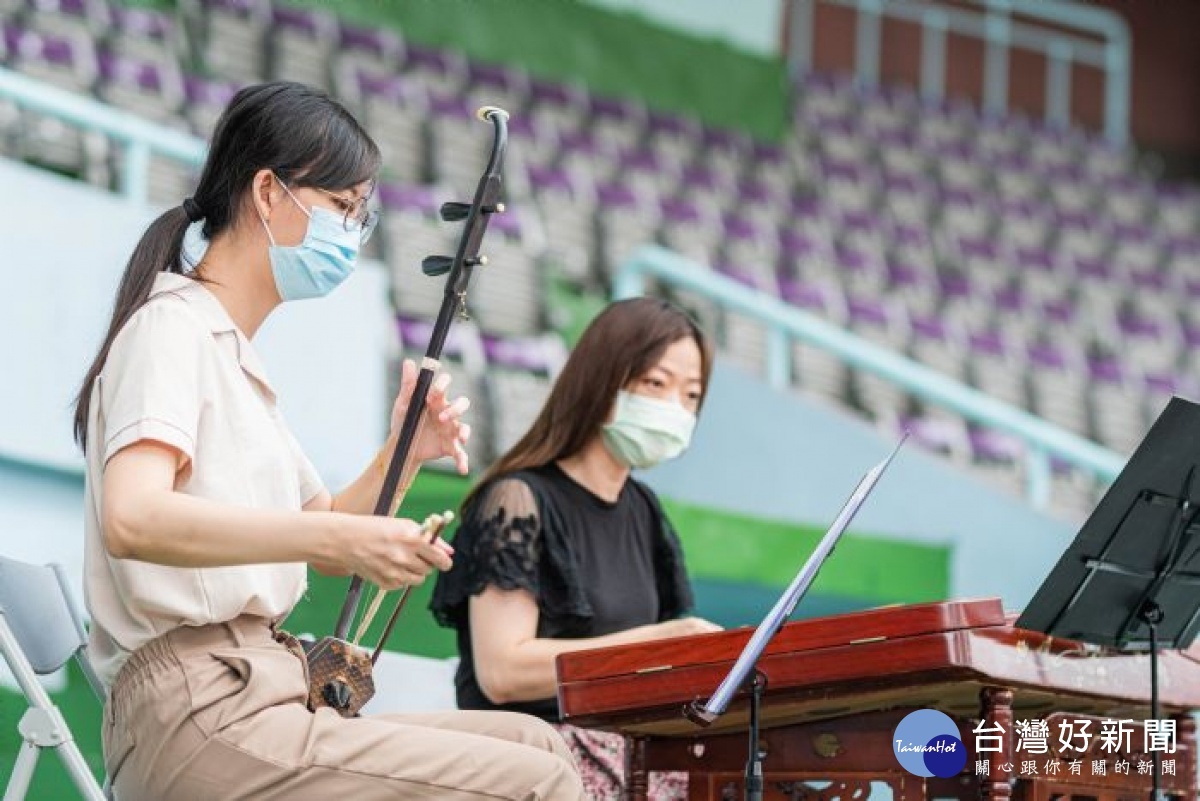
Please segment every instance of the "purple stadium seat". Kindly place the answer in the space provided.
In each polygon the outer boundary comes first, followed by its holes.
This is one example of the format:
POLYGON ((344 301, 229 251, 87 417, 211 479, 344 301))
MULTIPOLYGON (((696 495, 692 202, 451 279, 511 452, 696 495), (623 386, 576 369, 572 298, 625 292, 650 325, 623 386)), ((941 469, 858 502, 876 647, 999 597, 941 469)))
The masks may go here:
POLYGON ((968 344, 972 352, 978 355, 1000 358, 1007 358, 1013 355, 1012 346, 1001 331, 989 329, 972 331, 968 335, 968 344))
POLYGON ((489 221, 489 233, 493 231, 512 241, 520 241, 524 231, 522 215, 519 210, 510 206, 506 209, 504 213, 492 215, 489 221))
POLYGON ((1020 287, 1015 285, 1009 285, 998 288, 992 297, 998 313, 1006 315, 1016 315, 1025 313, 1029 305, 1027 297, 1020 287))
POLYGON ((1195 397, 1197 386, 1194 380, 1186 380, 1174 373, 1167 373, 1145 372, 1142 377, 1144 387, 1151 403, 1158 408, 1152 409, 1155 416, 1171 396, 1195 397))
POLYGON ((1074 260, 1075 276, 1079 280, 1091 283, 1110 283, 1114 278, 1114 271, 1103 259, 1078 257, 1074 260))
POLYGON ((1126 377, 1126 372, 1117 358, 1111 355, 1096 355, 1088 358, 1087 363, 1088 376, 1092 382, 1107 384, 1120 384, 1124 382, 1126 377))
POLYGON ((429 105, 430 98, 426 90, 404 76, 382 74, 369 69, 355 68, 354 77, 360 96, 364 99, 383 101, 402 107, 406 106, 424 109, 429 105))
POLYGON ((938 277, 938 284, 942 298, 947 301, 958 299, 970 298, 975 295, 973 284, 970 274, 964 271, 948 269, 941 272, 938 277))
POLYGON ((978 428, 972 428, 969 432, 969 440, 971 445, 973 458, 980 462, 998 462, 1018 464, 1023 460, 1026 452, 1026 446, 1022 440, 1012 435, 992 429, 978 428))
POLYGON ((1181 332, 1183 336, 1185 346, 1190 350, 1200 349, 1200 326, 1190 323, 1184 323, 1181 327, 1181 332))
POLYGON ((579 180, 566 170, 548 167, 531 166, 528 171, 528 176, 530 184, 535 196, 545 193, 554 193, 569 196, 575 196, 580 193, 579 180))
POLYGON ((398 67, 405 55, 405 45, 400 36, 386 28, 373 27, 369 28, 343 23, 339 32, 339 49, 343 54, 351 53, 369 56, 384 65, 398 67))
POLYGON ((407 42, 403 69, 405 74, 413 76, 413 79, 427 85, 430 92, 448 96, 460 94, 466 81, 466 59, 461 54, 451 50, 417 45, 411 42, 407 42))
POLYGON ((883 302, 876 298, 860 296, 847 296, 847 308, 852 326, 879 327, 889 327, 893 322, 887 307, 883 302))
POLYGON ((390 183, 380 183, 377 192, 381 204, 385 210, 392 212, 416 214, 432 217, 437 214, 442 201, 437 195, 434 187, 405 185, 390 183))
POLYGON ((101 98, 120 107, 167 124, 173 124, 177 122, 185 96, 183 77, 173 63, 151 62, 103 51, 99 55, 101 83, 98 92, 101 98))
POLYGON ((8 23, 3 25, 3 35, 11 66, 19 71, 71 88, 89 89, 98 74, 97 56, 91 40, 85 36, 71 33, 47 34, 8 23))
POLYGON ((534 78, 530 83, 530 94, 531 110, 535 117, 545 117, 549 119, 568 120, 577 124, 585 115, 588 104, 587 91, 582 87, 573 83, 548 81, 534 78))
POLYGON ((1045 321, 1061 325, 1069 325, 1074 323, 1077 317, 1077 311, 1074 302, 1066 297, 1061 296, 1047 299, 1042 304, 1042 316, 1045 321))
POLYGON ((317 10, 295 6, 276 5, 272 7, 272 24, 276 29, 290 31, 314 39, 336 36, 340 39, 340 32, 334 19, 327 14, 317 10))
POLYGON ((662 201, 660 205, 662 216, 665 221, 672 224, 698 224, 705 220, 704 210, 697 202, 683 198, 667 198, 662 201))
POLYGON ((909 433, 915 443, 924 449, 936 452, 952 458, 958 457, 966 461, 970 456, 970 443, 965 425, 960 419, 940 417, 921 417, 901 416, 898 421, 898 428, 909 433))
POLYGON ((190 23, 188 29, 198 34, 196 51, 206 72, 217 78, 247 83, 260 81, 266 77, 268 52, 266 44, 272 21, 272 6, 270 0, 187 0, 178 6, 190 23))
POLYGON ((1170 277, 1160 269, 1153 267, 1145 267, 1143 268, 1132 268, 1127 271, 1128 278, 1133 287, 1141 291, 1163 293, 1170 289, 1170 277))
POLYGON ((644 112, 638 104, 624 98, 609 96, 593 95, 588 98, 588 105, 590 113, 598 120, 606 120, 613 119, 631 123, 644 116, 644 112))
MULTIPOLYGON (((407 352, 423 352, 429 343, 433 328, 432 321, 397 316, 396 321, 402 347, 407 352)), ((442 356, 451 359, 461 360, 468 356, 467 352, 473 348, 479 335, 473 327, 454 325, 449 329, 442 356)))
POLYGON ((719 264, 715 268, 716 272, 744 286, 760 291, 773 294, 774 288, 771 283, 763 274, 762 270, 747 266, 724 264, 719 264))
POLYGON ((530 90, 530 80, 528 74, 522 70, 505 65, 470 61, 467 65, 467 92, 475 105, 497 105, 516 115, 516 119, 526 119, 520 114, 528 101, 530 90))
POLYGON ((106 44, 111 51, 134 57, 168 63, 177 70, 183 56, 180 30, 176 18, 166 13, 152 9, 113 4, 113 22, 106 44))
POLYGON ((1031 342, 1026 349, 1026 356, 1031 367, 1036 371, 1053 373, 1062 372, 1071 372, 1079 367, 1078 349, 1063 343, 1042 342, 1031 342))
POLYGON ((193 75, 184 75, 183 80, 185 96, 184 113, 190 123, 193 133, 207 139, 211 134, 217 119, 236 93, 238 88, 233 82, 204 78, 193 75))
POLYGON ((632 209, 641 205, 639 199, 634 191, 626 186, 612 183, 608 183, 597 186, 597 198, 600 206, 606 208, 617 208, 632 209))
POLYGON ((942 342, 948 342, 952 339, 950 326, 942 319, 936 316, 912 316, 910 320, 910 326, 914 335, 921 339, 942 342))
POLYGON ((754 213, 773 214, 773 207, 784 202, 781 194, 770 185, 760 181, 748 180, 738 184, 736 190, 736 200, 734 208, 738 210, 747 209, 753 209, 754 213))
POLYGON ((430 112, 436 118, 445 118, 457 121, 461 121, 473 119, 475 110, 472 106, 471 102, 462 96, 433 94, 430 98, 430 112))
POLYGON ((727 193, 730 188, 724 181, 723 176, 711 170, 701 166, 693 166, 683 170, 681 174, 680 190, 685 193, 697 192, 710 197, 719 193, 727 193))
POLYGON ((756 169, 786 169, 787 155, 784 149, 777 144, 755 140, 751 143, 749 158, 756 169))
POLYGON ((26 0, 27 11, 23 16, 24 23, 29 27, 48 34, 68 34, 85 35, 94 39, 101 37, 109 31, 113 23, 113 10, 106 0, 26 0))
POLYGON ((686 140, 693 140, 698 139, 701 128, 698 122, 693 118, 656 110, 651 110, 647 112, 646 123, 646 131, 653 137, 663 137, 686 140))
POLYGON ((779 296, 788 303, 804 310, 821 314, 827 317, 836 315, 843 303, 843 297, 829 285, 798 280, 779 272, 777 279, 779 296))
POLYGON ((816 238, 808 233, 787 228, 779 230, 779 241, 781 252, 785 260, 793 261, 820 256, 824 256, 824 249, 816 238))
POLYGON ((482 338, 485 354, 489 363, 495 366, 531 372, 550 373, 553 368, 545 352, 544 342, 541 338, 527 337, 503 337, 485 334, 482 338))

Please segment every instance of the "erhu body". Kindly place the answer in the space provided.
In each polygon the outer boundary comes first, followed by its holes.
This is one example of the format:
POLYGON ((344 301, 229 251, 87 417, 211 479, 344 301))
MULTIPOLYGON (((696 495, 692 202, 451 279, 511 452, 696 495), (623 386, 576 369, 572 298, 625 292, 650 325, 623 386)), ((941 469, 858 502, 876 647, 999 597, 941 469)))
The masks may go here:
MULTIPOLYGON (((444 202, 439 213, 444 222, 465 222, 455 255, 434 255, 424 258, 421 269, 428 277, 446 276, 446 286, 442 301, 401 428, 373 514, 394 516, 417 468, 412 459, 413 447, 420 433, 431 383, 440 367, 441 354, 453 319, 460 315, 465 317, 467 292, 474 267, 488 263, 479 250, 491 215, 505 210, 500 200, 501 174, 507 142, 507 111, 494 107, 482 107, 476 117, 493 125, 493 140, 488 161, 471 203, 444 202)), ((408 597, 408 587, 402 590, 376 646, 370 654, 358 645, 387 594, 379 588, 352 641, 347 639, 362 597, 363 579, 353 575, 332 636, 323 637, 314 643, 303 643, 282 631, 277 637, 306 661, 309 670, 309 708, 330 707, 345 717, 354 717, 375 693, 372 671, 408 597)), ((453 517, 450 512, 425 519, 421 533, 431 541, 441 534, 453 517)))

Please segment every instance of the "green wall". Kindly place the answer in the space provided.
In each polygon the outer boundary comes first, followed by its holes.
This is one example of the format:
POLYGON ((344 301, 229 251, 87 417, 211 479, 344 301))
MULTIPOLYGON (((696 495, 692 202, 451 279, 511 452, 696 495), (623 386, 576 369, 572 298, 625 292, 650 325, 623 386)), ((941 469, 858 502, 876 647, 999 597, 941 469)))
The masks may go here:
MULTIPOLYGON (((778 139, 786 129, 789 109, 786 73, 782 60, 747 53, 715 40, 697 38, 654 24, 639 16, 602 9, 569 0, 299 0, 294 4, 327 9, 350 21, 366 25, 394 27, 413 43, 456 49, 477 60, 520 66, 534 75, 557 81, 576 80, 598 94, 639 98, 652 108, 694 116, 714 126, 745 130, 761 138, 778 139)), ((173 8, 176 0, 124 0, 132 5, 173 8)))

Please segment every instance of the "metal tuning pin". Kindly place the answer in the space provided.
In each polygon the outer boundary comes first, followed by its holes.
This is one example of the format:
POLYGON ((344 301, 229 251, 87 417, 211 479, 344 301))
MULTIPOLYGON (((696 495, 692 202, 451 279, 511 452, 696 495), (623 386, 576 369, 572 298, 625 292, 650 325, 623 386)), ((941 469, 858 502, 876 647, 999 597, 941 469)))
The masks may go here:
POLYGON ((422 262, 422 270, 428 276, 434 277, 443 275, 449 271, 453 264, 453 258, 448 256, 432 255, 424 258, 422 262))
POLYGON ((456 202, 446 202, 441 205, 439 213, 442 220, 448 222, 455 222, 465 220, 468 216, 472 207, 471 204, 456 202))

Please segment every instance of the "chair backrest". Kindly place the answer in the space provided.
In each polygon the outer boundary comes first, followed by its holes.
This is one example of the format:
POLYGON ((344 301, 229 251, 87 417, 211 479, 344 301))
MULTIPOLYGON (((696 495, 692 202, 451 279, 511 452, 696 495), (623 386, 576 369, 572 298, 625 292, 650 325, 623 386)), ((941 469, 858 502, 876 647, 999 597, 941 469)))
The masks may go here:
POLYGON ((100 698, 104 698, 104 691, 86 656, 87 637, 82 618, 75 604, 64 572, 59 564, 34 565, 0 556, 0 609, 30 665, 36 673, 43 675, 51 673, 62 667, 72 656, 76 656, 87 679, 100 698))

